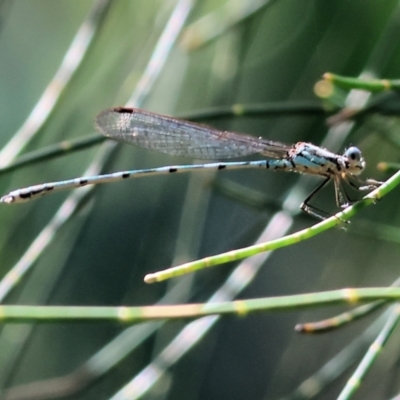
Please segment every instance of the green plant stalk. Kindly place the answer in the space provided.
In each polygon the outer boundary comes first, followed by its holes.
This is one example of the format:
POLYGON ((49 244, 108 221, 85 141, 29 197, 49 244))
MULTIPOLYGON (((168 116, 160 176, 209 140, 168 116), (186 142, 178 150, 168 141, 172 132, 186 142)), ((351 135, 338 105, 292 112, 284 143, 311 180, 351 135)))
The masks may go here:
POLYGON ((383 348, 400 319, 400 305, 397 305, 394 309, 391 315, 387 321, 384 327, 374 342, 370 346, 368 351, 354 373, 350 378, 340 394, 337 400, 349 400, 356 391, 375 360, 383 348))
POLYGON ((0 175, 26 166, 51 159, 88 148, 92 147, 106 141, 105 137, 99 134, 94 134, 76 139, 63 141, 35 151, 30 152, 19 157, 12 163, 4 167, 0 167, 0 175))
POLYGON ((295 326, 295 330, 300 333, 305 334, 320 334, 329 332, 333 330, 341 327, 364 317, 370 314, 374 311, 379 310, 383 306, 387 304, 387 301, 381 300, 372 303, 360 306, 355 309, 321 321, 309 323, 298 324, 295 326))
POLYGON ((376 79, 369 80, 361 79, 350 77, 343 76, 330 73, 325 73, 322 78, 332 83, 335 85, 348 90, 357 89, 365 90, 371 92, 379 92, 387 90, 400 90, 400 80, 376 79))
POLYGON ((64 57, 60 66, 56 73, 46 88, 30 114, 22 125, 0 152, 0 167, 3 168, 12 163, 16 157, 44 125, 54 111, 57 105, 59 106, 62 95, 67 88, 70 82, 82 64, 105 17, 109 8, 111 1, 107 0, 97 0, 90 9, 89 12, 80 27, 64 57))
POLYGON ((153 283, 179 276, 202 269, 242 259, 267 251, 274 250, 294 244, 313 237, 348 220, 362 209, 371 204, 375 203, 400 184, 400 171, 399 171, 378 188, 367 195, 360 201, 331 217, 310 227, 278 239, 223 253, 180 265, 157 272, 146 275, 144 279, 145 283, 153 283))
POLYGON ((3 323, 38 322, 62 322, 71 321, 91 322, 110 321, 130 324, 145 321, 163 319, 172 319, 195 318, 212 315, 233 315, 244 316, 253 312, 275 312, 279 311, 300 310, 307 308, 345 304, 353 305, 357 303, 379 300, 396 301, 400 300, 400 288, 386 287, 376 288, 347 288, 338 290, 315 293, 243 300, 238 300, 230 302, 203 303, 180 305, 164 305, 133 307, 122 306, 118 307, 94 307, 72 306, 14 306, 8 305, 0 306, 0 319, 3 323))
MULTIPOLYGON (((364 305, 343 313, 331 318, 316 322, 300 324, 296 325, 295 330, 300 333, 307 334, 315 334, 324 333, 343 326, 349 323, 357 320, 371 314, 373 312, 378 310, 387 304, 387 302, 383 300, 382 300, 364 305)), ((392 283, 391 287, 398 287, 400 284, 400 278, 392 283)))

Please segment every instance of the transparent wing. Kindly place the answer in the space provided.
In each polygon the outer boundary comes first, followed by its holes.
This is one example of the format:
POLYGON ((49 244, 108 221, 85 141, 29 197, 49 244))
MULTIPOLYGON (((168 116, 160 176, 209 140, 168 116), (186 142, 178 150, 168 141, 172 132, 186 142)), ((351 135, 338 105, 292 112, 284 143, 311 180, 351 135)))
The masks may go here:
POLYGON ((165 116, 138 109, 126 108, 120 108, 106 109, 95 118, 95 126, 102 134, 113 139, 151 150, 174 155, 194 158, 207 159, 233 158, 258 153, 271 158, 285 158, 291 146, 237 133, 217 130, 211 127, 165 116))

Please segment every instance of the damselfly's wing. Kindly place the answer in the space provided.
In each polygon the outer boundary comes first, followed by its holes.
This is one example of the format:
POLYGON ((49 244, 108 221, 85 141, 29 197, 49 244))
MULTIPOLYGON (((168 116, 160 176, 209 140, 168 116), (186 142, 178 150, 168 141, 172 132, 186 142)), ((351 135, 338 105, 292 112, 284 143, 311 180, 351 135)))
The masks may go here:
POLYGON ((265 157, 276 158, 285 158, 291 146, 237 133, 217 130, 211 127, 165 116, 138 109, 126 108, 120 108, 106 109, 95 118, 95 127, 107 137, 144 148, 172 155, 203 159, 219 159, 239 157, 261 152, 265 157))

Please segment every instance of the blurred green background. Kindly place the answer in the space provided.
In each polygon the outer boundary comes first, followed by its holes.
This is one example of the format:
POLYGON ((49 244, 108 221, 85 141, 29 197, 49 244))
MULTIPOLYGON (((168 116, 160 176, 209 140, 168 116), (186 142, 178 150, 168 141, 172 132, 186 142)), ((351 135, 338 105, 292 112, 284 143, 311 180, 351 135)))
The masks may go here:
MULTIPOLYGON (((232 273, 233 263, 167 283, 145 285, 143 275, 173 265, 252 244, 289 195, 296 199, 296 207, 319 181, 304 178, 304 193, 296 195, 291 191, 302 177, 292 174, 247 170, 234 172, 188 174, 131 180, 97 188, 62 228, 31 269, 5 300, 6 304, 99 305, 151 305, 169 293, 172 303, 205 302, 232 273), (255 208, 218 189, 229 183, 237 183, 245 195, 255 191, 265 200, 266 208, 255 208)), ((312 89, 325 71, 352 76, 368 73, 376 77, 399 78, 400 50, 400 10, 398 2, 363 0, 316 1, 273 0, 225 29, 216 38, 193 50, 182 45, 183 32, 141 108, 172 115, 189 115, 205 108, 258 103, 319 103, 312 89)), ((360 341, 372 317, 325 335, 306 337, 294 333, 294 324, 329 317, 343 308, 220 319, 195 347, 167 369, 160 380, 143 397, 149 399, 278 399, 288 395, 353 340, 360 341)), ((104 348, 128 328, 118 324, 56 324, 3 326, 0 335, 0 390, 20 387, 5 393, 4 398, 43 398, 108 399, 152 363, 188 322, 168 322, 148 334, 131 330, 128 340, 143 340, 132 352, 121 344, 104 348), (37 388, 48 388, 50 394, 33 397, 34 389, 18 386, 38 382, 37 388), (115 350, 127 355, 120 362, 112 365, 115 350), (109 370, 100 370, 109 361, 109 370)), ((84 61, 68 85, 47 121, 23 152, 29 152, 63 140, 81 137, 93 133, 92 118, 104 108, 125 104, 140 78, 177 0, 111 1, 84 61)), ((271 255, 250 285, 236 297, 241 299, 336 289, 344 287, 389 285, 398 275, 400 217, 396 192, 356 216, 347 231, 336 229, 271 255), (386 237, 386 228, 394 228, 386 237)), ((5 145, 24 122, 59 67, 64 56, 82 22, 96 2, 64 0, 16 1, 0 3, 0 145, 5 145)), ((329 134, 332 151, 340 152, 352 143, 360 147, 369 165, 364 176, 384 179, 388 176, 376 170, 378 161, 398 161, 399 148, 387 136, 398 133, 396 116, 367 115, 352 126, 348 137, 336 136, 325 123, 329 113, 268 113, 203 121, 221 129, 237 131, 289 143, 305 140, 320 145, 329 134)), ((47 224, 69 193, 65 192, 20 205, 0 206, 0 273, 5 276, 47 224)), ((97 147, 2 174, 0 184, 2 194, 19 187, 80 176, 97 152, 97 147)), ((395 334, 356 395, 361 399, 390 398, 399 392, 399 336, 395 334)), ((102 170, 109 172, 192 162, 120 144, 102 170)), ((185 26, 189 26, 228 1, 196 1, 185 26)), ((349 368, 311 398, 335 399, 353 368, 349 368)), ((314 200, 319 208, 335 212, 333 188, 329 187, 314 200)), ((293 212, 292 232, 314 224, 310 216, 293 212)), ((219 13, 213 27, 224 27, 219 13)), ((243 0, 241 4, 262 4, 243 0)))

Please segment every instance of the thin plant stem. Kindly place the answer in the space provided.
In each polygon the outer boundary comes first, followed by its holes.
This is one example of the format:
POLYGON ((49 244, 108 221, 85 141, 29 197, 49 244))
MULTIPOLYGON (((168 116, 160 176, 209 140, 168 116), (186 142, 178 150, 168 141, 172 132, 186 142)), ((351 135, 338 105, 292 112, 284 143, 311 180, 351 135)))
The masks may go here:
POLYGON ((71 321, 90 322, 100 322, 109 321, 132 324, 138 322, 165 319, 195 318, 216 315, 237 315, 242 317, 255 312, 271 312, 286 311, 346 304, 352 305, 363 302, 368 302, 377 300, 396 301, 400 300, 400 288, 385 287, 377 288, 348 288, 323 292, 294 295, 223 302, 174 305, 163 305, 132 307, 121 306, 117 307, 52 306, 22 306, 6 305, 0 306, 0 318, 3 323, 42 322, 50 323, 71 321))
POLYGON ((61 65, 26 120, 9 142, 0 152, 0 168, 4 168, 10 164, 36 134, 48 119, 68 84, 83 61, 96 35, 98 29, 101 24, 110 4, 110 0, 97 0, 91 8, 86 18, 79 29, 64 57, 61 65))
POLYGON ((9 172, 40 162, 48 160, 71 153, 89 148, 100 143, 104 142, 106 138, 104 136, 97 134, 91 135, 76 139, 66 140, 35 151, 30 152, 19 157, 10 164, 4 167, 0 168, 0 175, 9 172))
POLYGON ((400 184, 400 170, 380 187, 367 195, 360 201, 331 217, 323 221, 308 228, 269 242, 258 244, 244 248, 223 253, 187 263, 158 272, 146 275, 144 279, 146 283, 151 283, 158 282, 202 269, 242 259, 267 251, 274 250, 291 245, 310 238, 327 230, 339 225, 348 220, 361 210, 367 206, 375 203, 400 184))
POLYGON ((229 0, 215 10, 189 25, 183 32, 181 43, 182 46, 189 50, 194 50, 207 44, 221 35, 236 24, 240 23, 245 19, 253 15, 269 3, 271 3, 271 0, 251 0, 247 1, 239 0, 229 0))
POLYGON ((365 90, 371 92, 379 92, 387 90, 400 90, 400 80, 378 79, 363 79, 343 76, 330 73, 325 73, 323 76, 324 79, 344 89, 350 90, 353 89, 358 89, 365 90))
POLYGON ((357 390, 365 376, 371 367, 396 327, 400 319, 400 304, 393 307, 392 312, 387 321, 384 327, 375 340, 371 345, 356 370, 352 375, 343 389, 338 398, 338 400, 349 400, 357 390))
MULTIPOLYGON (((365 305, 363 305, 347 312, 338 315, 334 317, 313 323, 308 323, 300 324, 296 325, 295 330, 300 333, 307 334, 314 334, 325 333, 330 331, 344 326, 352 322, 371 314, 373 312, 378 310, 388 303, 385 301, 381 300, 365 305)), ((398 287, 400 284, 400 277, 390 286, 394 287, 398 287)))

